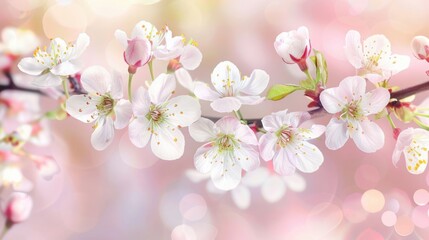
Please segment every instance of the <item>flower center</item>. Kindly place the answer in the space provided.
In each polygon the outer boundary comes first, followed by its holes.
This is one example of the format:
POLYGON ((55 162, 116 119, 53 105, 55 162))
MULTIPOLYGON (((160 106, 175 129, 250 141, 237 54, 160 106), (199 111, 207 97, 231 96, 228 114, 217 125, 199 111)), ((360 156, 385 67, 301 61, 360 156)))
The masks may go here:
POLYGON ((277 143, 279 146, 283 148, 289 143, 293 140, 293 130, 288 127, 281 129, 277 134, 278 138, 277 143))
POLYGON ((165 117, 165 114, 163 114, 164 112, 160 106, 151 105, 149 113, 146 116, 146 117, 149 121, 158 122, 158 123, 162 121, 165 117))
POLYGON ((100 114, 106 116, 110 114, 113 110, 114 104, 114 100, 109 96, 103 96, 102 99, 99 104, 96 105, 96 107, 100 114))
POLYGON ((363 113, 360 104, 361 100, 354 100, 347 104, 343 110, 342 111, 340 117, 343 119, 355 119, 359 120, 363 117, 363 113))
POLYGON ((218 145, 219 152, 228 151, 233 151, 236 144, 236 139, 235 141, 234 135, 230 134, 225 134, 219 136, 216 142, 217 147, 218 145))

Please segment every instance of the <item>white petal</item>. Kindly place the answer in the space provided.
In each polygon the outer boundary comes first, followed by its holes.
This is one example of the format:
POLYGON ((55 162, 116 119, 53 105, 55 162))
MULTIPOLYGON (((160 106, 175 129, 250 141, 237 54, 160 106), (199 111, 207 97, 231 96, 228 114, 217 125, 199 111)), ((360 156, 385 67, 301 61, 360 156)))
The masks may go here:
POLYGON ((406 165, 408 172, 412 173, 413 174, 420 174, 424 172, 427 166, 428 158, 428 152, 426 148, 426 151, 422 150, 423 146, 416 142, 412 142, 410 146, 403 151, 404 153, 406 165))
POLYGON ((95 98, 89 98, 84 95, 74 95, 67 99, 66 105, 66 109, 67 113, 71 115, 73 117, 83 122, 88 123, 93 122, 96 118, 97 114, 97 110, 98 111, 96 106, 98 103, 95 98))
POLYGON ((90 93, 95 93, 104 94, 110 91, 111 89, 111 82, 112 82, 110 73, 104 68, 100 66, 93 66, 88 68, 82 73, 81 78, 81 82, 84 89, 90 93))
POLYGON ((145 147, 149 141, 151 134, 149 122, 146 117, 139 117, 130 122, 128 130, 130 140, 136 147, 141 148, 145 147))
POLYGON ((240 124, 234 129, 235 137, 240 140, 240 142, 256 146, 258 145, 258 141, 256 136, 253 130, 247 125, 243 124, 240 124))
POLYGON ((345 99, 346 101, 357 100, 358 100, 365 95, 366 86, 366 82, 365 79, 359 76, 353 76, 351 77, 347 77, 343 80, 341 81, 339 85, 338 92, 340 99, 345 99))
POLYGON ((292 153, 290 159, 289 159, 294 166, 301 171, 306 173, 310 173, 314 172, 319 169, 324 160, 322 152, 314 145, 305 141, 296 142, 295 146, 287 146, 288 152, 292 153))
POLYGON ((282 115, 279 114, 276 116, 280 117, 281 120, 283 125, 290 126, 294 128, 296 128, 302 123, 310 119, 311 117, 311 115, 307 112, 292 112, 282 115))
POLYGON ((263 117, 261 121, 265 130, 272 132, 274 132, 278 130, 283 124, 281 116, 286 115, 287 113, 287 108, 286 110, 280 111, 267 116, 263 117))
POLYGON ((268 178, 266 182, 262 185, 261 192, 262 195, 265 200, 270 203, 278 202, 285 194, 286 192, 286 184, 284 180, 279 176, 275 175, 272 175, 272 176, 268 178))
POLYGON ((240 165, 236 164, 229 156, 225 156, 223 159, 223 163, 219 163, 214 166, 211 172, 211 178, 213 182, 216 187, 222 190, 230 190, 236 187, 237 187, 240 182, 241 178, 241 173, 242 169, 241 169, 240 165))
POLYGON ((123 31, 118 29, 119 30, 116 30, 114 34, 116 39, 117 39, 124 48, 125 49, 127 48, 128 44, 128 38, 127 34, 123 31))
POLYGON ((200 118, 200 119, 189 126, 189 131, 190 135, 195 141, 200 142, 206 142, 215 137, 216 133, 214 129, 214 123, 210 120, 206 118, 200 118))
POLYGON ((378 84, 379 83, 385 80, 387 78, 381 74, 375 73, 367 73, 369 74, 365 74, 363 77, 372 83, 377 86, 378 84))
POLYGON ((246 209, 250 206, 251 198, 250 190, 248 188, 241 185, 240 185, 231 191, 231 196, 234 202, 238 208, 242 209, 246 209))
POLYGON ((33 85, 39 88, 45 88, 56 87, 60 85, 61 85, 62 81, 61 77, 54 75, 50 73, 46 73, 34 79, 32 82, 33 85))
POLYGON ((386 60, 386 62, 380 62, 381 66, 382 64, 383 69, 387 69, 390 73, 392 75, 393 75, 404 70, 408 68, 410 64, 410 58, 409 56, 394 54, 384 60, 386 60))
POLYGON ((153 153, 158 157, 163 160, 174 160, 178 159, 183 156, 185 144, 185 140, 183 135, 179 129, 169 125, 160 126, 154 130, 151 141, 151 148, 153 153))
POLYGON ((220 129, 220 132, 227 134, 235 134, 236 130, 237 129, 239 128, 241 124, 239 120, 237 118, 229 116, 224 116, 226 117, 223 117, 215 123, 215 126, 220 129))
POLYGON ((286 150, 285 148, 279 148, 281 149, 277 150, 275 154, 273 159, 273 163, 274 171, 281 175, 290 175, 294 173, 295 173, 295 166, 291 164, 290 160, 291 156, 290 155, 286 150))
POLYGON ((112 118, 108 117, 100 119, 99 119, 97 123, 97 126, 91 136, 91 141, 92 145, 95 149, 100 151, 105 149, 112 143, 114 136, 114 126, 112 118))
POLYGON ((366 61, 370 61, 375 57, 380 59, 379 61, 389 57, 391 54, 391 48, 389 40, 383 35, 373 35, 367 38, 363 43, 364 47, 363 51, 364 57, 366 61))
POLYGON ((259 140, 259 144, 260 154, 263 160, 268 161, 272 160, 274 156, 275 152, 275 148, 277 140, 277 137, 272 133, 267 133, 263 135, 262 136, 259 140))
POLYGON ((77 58, 81 56, 88 46, 90 42, 90 37, 85 33, 80 33, 76 41, 75 45, 72 52, 70 60, 76 59, 77 58))
POLYGON ((390 94, 388 90, 384 88, 378 88, 366 93, 364 100, 362 102, 362 107, 365 112, 365 115, 374 114, 381 112, 386 106, 388 103, 390 99, 390 94))
POLYGON ((337 88, 328 88, 330 89, 323 90, 320 95, 320 100, 324 109, 329 113, 334 114, 340 112, 341 112, 344 107, 345 103, 344 99, 340 99, 339 97, 340 97, 338 93, 339 89, 337 88))
POLYGON ((236 162, 246 171, 250 171, 255 169, 260 166, 259 153, 257 147, 245 144, 241 144, 241 147, 235 151, 236 162))
POLYGON ((236 96, 237 99, 240 100, 241 103, 247 105, 256 105, 264 101, 265 99, 265 97, 255 96, 236 96))
POLYGON ((189 70, 193 70, 197 68, 200 64, 202 60, 202 54, 198 48, 192 45, 188 45, 183 48, 183 52, 181 56, 180 57, 180 62, 185 69, 189 70))
POLYGON ((349 62, 357 69, 361 68, 362 67, 363 57, 363 52, 360 33, 354 30, 350 30, 346 35, 346 43, 345 50, 346 56, 349 62))
POLYGON ((314 139, 319 137, 325 132, 326 128, 325 126, 321 125, 313 124, 310 129, 304 129, 300 128, 299 131, 300 131, 300 135, 306 140, 314 139))
POLYGON ((155 104, 159 104, 163 103, 168 100, 168 99, 172 94, 175 90, 176 86, 176 82, 172 76, 168 74, 161 74, 153 81, 148 90, 151 102, 155 104))
POLYGON ((359 122, 357 131, 356 129, 351 136, 358 148, 362 151, 367 153, 371 153, 376 151, 382 148, 384 144, 384 133, 382 129, 375 123, 368 120, 363 121, 359 122))
POLYGON ((193 92, 199 99, 201 99, 209 101, 213 101, 217 99, 219 99, 220 95, 215 91, 214 91, 207 86, 207 84, 200 82, 196 82, 195 85, 193 92))
POLYGON ((246 94, 251 95, 258 95, 262 93, 266 88, 268 84, 269 80, 269 76, 266 72, 262 70, 257 69, 252 72, 250 78, 243 78, 245 79, 240 81, 242 81, 242 87, 240 91, 246 94))
POLYGON ((204 174, 209 173, 212 169, 214 164, 218 161, 220 161, 218 152, 218 149, 213 147, 212 143, 208 143, 198 148, 194 156, 194 163, 195 167, 199 172, 204 174))
POLYGON ((194 80, 193 82, 192 78, 187 70, 183 68, 179 68, 179 69, 174 72, 176 73, 174 73, 177 80, 180 84, 181 85, 190 91, 193 92, 195 87, 194 84, 195 86, 194 80))
POLYGON ((201 107, 197 99, 190 96, 183 95, 181 96, 175 97, 169 100, 166 107, 168 110, 164 113, 169 116, 167 116, 169 123, 176 126, 185 127, 190 125, 196 121, 201 117, 201 107))
POLYGON ((35 58, 29 57, 28 58, 24 58, 19 62, 18 67, 21 71, 27 74, 32 75, 39 75, 46 69, 47 69, 44 65, 40 64, 35 58))
POLYGON ((326 139, 325 140, 326 147, 332 150, 336 150, 340 148, 345 144, 349 137, 349 135, 346 122, 342 120, 338 120, 337 118, 332 118, 328 124, 326 130, 325 135, 326 139))
POLYGON ((123 99, 120 99, 116 104, 114 108, 115 116, 115 118, 114 125, 116 129, 120 129, 125 128, 128 124, 132 116, 133 112, 131 103, 127 100, 123 99))
POLYGON ((139 37, 143 39, 146 39, 151 40, 156 37, 156 36, 158 32, 157 28, 152 24, 148 22, 143 20, 143 21, 138 22, 135 26, 132 31, 131 38, 139 37))
POLYGON ((214 110, 221 113, 226 113, 236 111, 240 109, 241 105, 241 104, 240 100, 234 97, 222 97, 224 98, 220 98, 213 101, 210 105, 212 108, 214 110))
POLYGON ((237 86, 241 86, 241 77, 239 69, 231 62, 227 61, 225 61, 218 64, 213 71, 211 75, 211 80, 213 85, 216 89, 217 91, 226 95, 228 94, 228 90, 231 89, 235 92, 241 89, 237 89, 237 86))
POLYGON ((65 61, 57 65, 50 70, 51 72, 52 73, 59 76, 66 76, 71 75, 76 73, 80 70, 80 66, 69 61, 65 61))
POLYGON ((151 105, 149 94, 147 90, 143 87, 139 87, 133 97, 132 108, 133 106, 133 111, 134 115, 141 117, 146 117, 146 115, 149 111, 149 109, 151 105))

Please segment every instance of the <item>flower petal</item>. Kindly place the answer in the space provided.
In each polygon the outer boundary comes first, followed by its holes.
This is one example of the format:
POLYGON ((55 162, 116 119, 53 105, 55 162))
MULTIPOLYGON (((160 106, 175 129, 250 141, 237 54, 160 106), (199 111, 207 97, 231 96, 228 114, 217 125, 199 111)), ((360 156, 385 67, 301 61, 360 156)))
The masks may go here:
POLYGON ((80 33, 77 39, 74 47, 72 51, 71 56, 69 60, 72 60, 77 58, 81 56, 88 46, 90 42, 90 37, 85 33, 80 33))
POLYGON ((328 124, 326 129, 325 136, 326 136, 325 143, 327 147, 328 148, 332 150, 336 150, 344 146, 349 137, 349 135, 346 122, 342 120, 338 120, 337 118, 332 118, 328 124))
POLYGON ((116 39, 118 40, 125 50, 127 48, 128 44, 128 38, 127 34, 123 31, 118 29, 119 30, 116 30, 114 34, 116 39))
POLYGON ((94 131, 91 136, 91 141, 92 145, 95 149, 100 151, 105 149, 112 143, 114 136, 114 126, 112 118, 108 117, 106 117, 98 120, 96 127, 94 131))
POLYGON ((240 140, 240 142, 248 144, 257 146, 258 145, 258 141, 256 136, 254 132, 248 125, 242 124, 241 123, 234 129, 235 137, 236 138, 240 140))
POLYGON ((68 97, 66 104, 66 109, 67 113, 71 115, 73 117, 83 122, 88 123, 92 122, 96 119, 97 113, 98 111, 96 106, 98 103, 97 98, 89 98, 84 95, 74 95, 69 98, 68 97))
POLYGON ((180 68, 174 72, 174 74, 176 78, 180 85, 181 85, 187 89, 192 92, 194 92, 195 87, 195 83, 187 70, 183 68, 180 68))
POLYGON ((237 118, 229 116, 224 116, 226 117, 223 117, 215 123, 215 127, 219 129, 220 129, 221 132, 227 134, 235 134, 236 130, 241 124, 239 120, 237 118))
POLYGON ((279 176, 275 175, 271 175, 267 180, 262 186, 261 191, 261 193, 263 197, 267 202, 272 203, 277 202, 285 195, 286 191, 286 184, 284 180, 279 176))
POLYGON ((183 95, 181 96, 175 97, 169 100, 166 106, 167 110, 166 112, 169 123, 176 126, 185 127, 190 125, 196 121, 201 117, 201 107, 197 99, 190 96, 183 95))
POLYGON ((371 153, 376 151, 382 148, 384 144, 384 133, 382 129, 375 123, 368 120, 364 120, 357 124, 358 128, 351 135, 355 143, 360 150, 367 153, 371 153))
POLYGON ((147 90, 143 87, 139 87, 133 97, 132 108, 133 106, 133 112, 135 116, 142 117, 146 117, 146 115, 149 111, 150 106, 151 104, 149 94, 147 90))
POLYGON ((246 144, 241 144, 240 148, 236 150, 235 151, 236 162, 246 171, 250 171, 255 169, 260 166, 259 153, 256 146, 254 146, 246 144))
POLYGON ((202 82, 195 82, 195 86, 193 91, 196 96, 200 99, 206 100, 209 101, 213 101, 220 98, 220 94, 215 91, 214 91, 207 86, 208 85, 202 82))
POLYGON ((185 144, 185 140, 183 134, 179 129, 169 125, 160 126, 154 130, 151 141, 151 148, 153 153, 159 158, 163 160, 176 160, 183 156, 185 144))
POLYGON ((427 150, 425 151, 421 149, 425 147, 416 142, 412 142, 409 147, 408 147, 403 151, 404 153, 406 165, 408 172, 412 173, 413 174, 420 174, 424 172, 427 166, 428 160, 428 154, 427 150))
POLYGON ((320 100, 324 109, 329 113, 334 114, 340 112, 341 112, 344 107, 346 102, 342 99, 339 98, 339 93, 338 95, 339 88, 328 88, 330 89, 323 90, 320 95, 320 100))
POLYGON ((110 73, 104 68, 100 66, 93 66, 88 68, 82 73, 81 78, 81 82, 83 87, 87 92, 92 93, 104 94, 110 91, 111 89, 111 82, 112 82, 110 73))
POLYGON ((304 140, 308 140, 317 138, 319 137, 325 132, 326 128, 326 127, 322 125, 315 124, 313 125, 312 125, 310 129, 307 129, 299 128, 300 135, 302 136, 304 140))
POLYGON ((135 26, 132 31, 131 38, 139 37, 144 39, 153 40, 156 36, 158 33, 158 31, 156 27, 152 24, 148 22, 143 20, 143 21, 138 22, 135 26))
POLYGON ((239 69, 233 63, 228 61, 223 61, 225 62, 221 62, 216 66, 211 75, 211 80, 213 85, 218 92, 223 94, 224 95, 228 95, 228 91, 231 90, 233 91, 234 96, 236 92, 240 90, 237 86, 240 86, 241 77, 239 69))
POLYGON ((268 161, 272 160, 274 156, 275 152, 275 148, 277 140, 277 137, 272 133, 267 133, 263 135, 262 136, 259 140, 259 144, 260 154, 263 160, 268 161))
POLYGON ((166 102, 170 97, 175 90, 176 86, 176 81, 174 80, 172 75, 162 73, 153 81, 148 90, 151 102, 155 104, 160 104, 166 102))
POLYGON ((362 102, 362 109, 365 111, 365 115, 376 114, 380 112, 385 108, 388 103, 390 99, 390 94, 388 90, 384 88, 378 88, 366 93, 365 97, 362 102))
POLYGON ((266 88, 269 82, 269 76, 266 72, 262 70, 257 69, 252 72, 250 78, 245 78, 241 80, 242 84, 241 90, 240 91, 246 94, 251 95, 258 95, 262 93, 266 88))
POLYGON ((39 75, 46 69, 48 68, 44 66, 45 65, 39 63, 36 59, 31 57, 22 58, 18 65, 19 70, 20 70, 25 73, 31 75, 35 75, 35 76, 39 75))
POLYGON ((256 105, 263 102, 265 99, 265 97, 255 96, 236 96, 237 99, 240 100, 241 104, 250 105, 256 105))
POLYGON ((123 92, 122 77, 120 73, 115 71, 116 72, 113 72, 111 80, 111 85, 110 94, 113 99, 119 99, 123 97, 123 92))
POLYGON ((263 117, 261 121, 265 130, 272 132, 274 132, 278 130, 283 125, 282 116, 287 114, 288 110, 286 109, 287 110, 280 111, 273 113, 270 115, 263 117))
POLYGON ((212 170, 213 166, 217 161, 221 161, 219 158, 219 154, 217 153, 217 149, 213 147, 212 143, 208 143, 198 148, 194 156, 194 163, 195 167, 199 172, 204 174, 208 173, 212 170))
POLYGON ((262 185, 269 177, 271 174, 267 168, 260 167, 253 170, 245 173, 244 177, 242 179, 242 184, 249 187, 258 187, 262 185))
POLYGON ((363 52, 360 33, 354 30, 351 30, 347 32, 346 37, 346 43, 345 50, 346 56, 349 62, 357 69, 361 68, 362 67, 363 57, 363 52))
POLYGON ((202 60, 202 54, 200 50, 196 47, 192 45, 187 45, 183 48, 183 52, 179 60, 183 67, 184 68, 188 70, 195 70, 200 64, 202 60))
POLYGON ((295 166, 291 164, 290 160, 291 156, 285 148, 280 148, 275 154, 273 159, 273 163, 274 171, 281 175, 290 175, 294 173, 295 173, 295 166))
POLYGON ((216 133, 214 129, 214 124, 211 120, 202 117, 200 119, 189 126, 189 131, 190 135, 195 141, 200 142, 204 142, 208 141, 216 136, 216 133))
POLYGON ((40 88, 45 88, 56 87, 60 85, 61 85, 62 81, 61 77, 55 75, 50 73, 46 73, 34 79, 32 82, 33 85, 40 88))
POLYGON ((340 82, 338 90, 339 98, 341 99, 345 99, 347 102, 353 100, 358 100, 361 98, 365 95, 366 85, 365 79, 359 76, 350 76, 352 77, 347 77, 343 80, 340 82))
POLYGON ((151 137, 152 133, 151 134, 149 122, 146 117, 140 117, 131 121, 129 125, 128 131, 130 140, 136 147, 141 148, 145 147, 149 141, 151 137))
POLYGON ((132 107, 131 103, 127 100, 124 99, 120 99, 116 104, 114 108, 115 116, 115 118, 114 125, 116 129, 120 129, 124 128, 128 125, 133 113, 132 107))
POLYGON ((384 35, 376 34, 378 35, 373 35, 364 40, 363 44, 364 46, 363 52, 365 60, 370 61, 375 57, 381 60, 385 58, 388 58, 391 54, 391 48, 390 41, 384 35))
POLYGON ((51 72, 52 73, 59 76, 66 76, 74 74, 80 71, 80 66, 70 61, 66 61, 57 65, 50 70, 51 72))
POLYGON ((239 110, 241 106, 241 104, 240 100, 234 97, 222 97, 224 98, 220 98, 213 101, 210 105, 212 108, 214 110, 218 112, 223 113, 231 112, 239 110))
POLYGON ((238 185, 236 188, 231 191, 231 196, 236 206, 241 209, 247 209, 250 205, 251 201, 251 197, 250 190, 246 187, 242 185, 238 185))
POLYGON ((215 164, 211 172, 211 178, 215 186, 220 189, 225 191, 230 190, 236 187, 237 187, 240 182, 241 178, 241 169, 240 165, 235 163, 233 159, 229 156, 227 155, 223 157, 223 161, 224 162, 215 164))
POLYGON ((311 173, 317 171, 323 162, 324 161, 324 157, 321 151, 314 145, 305 141, 300 142, 295 144, 295 146, 288 146, 287 148, 290 153, 292 153, 290 159, 289 159, 294 166, 301 171, 307 173, 311 173))

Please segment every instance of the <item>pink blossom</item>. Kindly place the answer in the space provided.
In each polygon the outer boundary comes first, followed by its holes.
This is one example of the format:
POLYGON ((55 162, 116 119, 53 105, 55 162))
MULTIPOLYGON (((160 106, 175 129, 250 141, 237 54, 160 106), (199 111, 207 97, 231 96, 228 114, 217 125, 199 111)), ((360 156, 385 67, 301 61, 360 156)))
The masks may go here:
POLYGON ((307 70, 306 60, 311 52, 311 45, 309 37, 308 29, 303 26, 295 30, 287 32, 283 32, 278 35, 274 43, 274 46, 278 55, 282 57, 283 61, 289 64, 294 64, 294 63, 298 64, 302 71, 307 70))
POLYGON ((414 55, 419 59, 428 61, 429 63, 429 40, 427 37, 423 36, 418 36, 414 37, 411 44, 414 55))
POLYGON ((137 37, 130 40, 128 40, 128 45, 125 51, 124 52, 124 58, 125 62, 129 65, 129 72, 133 74, 136 72, 137 68, 143 66, 150 60, 151 56, 151 46, 150 42, 146 39, 142 39, 142 38, 137 37))
POLYGON ((29 217, 33 204, 32 198, 27 194, 19 192, 15 192, 11 194, 11 195, 4 210, 4 214, 7 220, 8 221, 14 224, 19 223, 25 220, 29 217))

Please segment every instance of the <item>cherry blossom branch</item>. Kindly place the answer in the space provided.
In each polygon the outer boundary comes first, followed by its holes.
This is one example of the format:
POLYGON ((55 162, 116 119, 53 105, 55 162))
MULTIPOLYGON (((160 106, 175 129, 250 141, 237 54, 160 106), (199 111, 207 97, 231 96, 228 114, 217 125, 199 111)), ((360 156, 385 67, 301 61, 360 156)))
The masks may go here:
POLYGON ((10 72, 11 71, 3 71, 4 74, 8 80, 8 84, 6 85, 0 85, 0 92, 7 90, 15 90, 27 92, 34 93, 46 96, 47 94, 37 89, 34 89, 22 87, 16 85, 10 72))
POLYGON ((429 89, 429 81, 407 88, 391 93, 391 99, 402 99, 416 94, 424 91, 428 91, 429 89))

